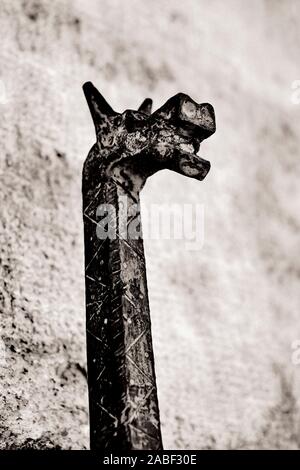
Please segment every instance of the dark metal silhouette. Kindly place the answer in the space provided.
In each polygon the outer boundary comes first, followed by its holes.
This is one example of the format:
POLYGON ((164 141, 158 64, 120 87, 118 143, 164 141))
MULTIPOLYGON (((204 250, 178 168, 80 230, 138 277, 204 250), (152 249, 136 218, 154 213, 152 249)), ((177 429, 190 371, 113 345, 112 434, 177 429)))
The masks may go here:
POLYGON ((121 114, 115 112, 89 81, 83 88, 95 126, 97 141, 90 151, 83 168, 83 213, 84 223, 88 378, 90 413, 90 437, 92 450, 108 450, 161 449, 162 445, 154 365, 144 251, 140 229, 139 194, 148 177, 162 169, 168 169, 199 180, 206 176, 211 164, 197 155, 201 141, 215 133, 215 119, 213 107, 208 104, 198 104, 186 95, 180 93, 170 99, 159 109, 151 114, 152 100, 146 99, 137 111, 127 110, 121 114), (128 219, 124 226, 125 205, 128 219))

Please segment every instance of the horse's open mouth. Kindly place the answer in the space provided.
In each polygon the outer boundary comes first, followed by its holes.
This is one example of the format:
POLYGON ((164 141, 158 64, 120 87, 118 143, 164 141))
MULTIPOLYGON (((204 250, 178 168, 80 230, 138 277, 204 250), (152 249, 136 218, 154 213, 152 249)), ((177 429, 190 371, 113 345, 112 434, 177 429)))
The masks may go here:
POLYGON ((178 147, 177 160, 181 172, 187 176, 202 180, 205 178, 209 171, 211 166, 209 161, 206 160, 197 154, 200 148, 200 140, 196 138, 185 142, 181 142, 178 147))

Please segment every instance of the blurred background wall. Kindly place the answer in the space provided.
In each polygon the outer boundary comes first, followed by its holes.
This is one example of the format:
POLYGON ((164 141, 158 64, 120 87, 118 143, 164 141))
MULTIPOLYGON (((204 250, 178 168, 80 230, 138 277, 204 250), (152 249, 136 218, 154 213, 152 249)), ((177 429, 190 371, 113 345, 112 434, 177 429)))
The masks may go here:
POLYGON ((153 97, 155 109, 177 92, 183 91, 199 102, 211 102, 216 109, 217 131, 199 150, 212 164, 211 172, 202 183, 165 171, 150 179, 143 193, 143 205, 170 203, 202 204, 204 208, 204 244, 195 251, 188 251, 184 240, 145 240, 146 256, 164 447, 176 449, 245 448, 300 448, 300 369, 292 363, 292 342, 300 337, 299 314, 300 299, 299 214, 300 184, 299 137, 300 105, 293 104, 291 84, 299 77, 299 3, 295 0, 230 0, 224 1, 110 0, 34 0, 18 1, 0 0, 0 183, 1 205, 0 230, 0 448, 88 448, 88 436, 83 259, 83 232, 81 214, 81 170, 84 159, 95 140, 93 125, 81 89, 83 81, 92 80, 116 111, 137 107, 146 96, 153 97))

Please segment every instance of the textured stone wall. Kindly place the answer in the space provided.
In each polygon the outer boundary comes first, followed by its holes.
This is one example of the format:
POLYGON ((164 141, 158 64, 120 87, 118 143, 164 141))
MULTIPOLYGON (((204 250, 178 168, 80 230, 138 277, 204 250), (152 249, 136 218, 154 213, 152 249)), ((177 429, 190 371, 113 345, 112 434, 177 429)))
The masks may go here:
POLYGON ((296 1, 257 0, 203 1, 158 0, 16 1, 2 0, 0 6, 0 179, 1 210, 0 225, 0 448, 88 448, 88 437, 83 260, 83 232, 81 216, 81 167, 94 138, 92 122, 80 87, 85 80, 92 80, 117 111, 138 106, 144 97, 152 96, 156 108, 179 90, 187 93, 198 102, 209 101, 216 107, 217 132, 201 149, 203 156, 211 161, 213 168, 203 184, 165 171, 152 177, 144 190, 143 204, 175 202, 205 205, 204 246, 196 251, 187 251, 185 241, 146 240, 145 244, 163 435, 165 448, 300 448, 299 410, 300 372, 291 361, 291 342, 300 337, 299 316, 300 261, 299 256, 299 131, 300 107, 291 103, 291 82, 298 78, 299 7, 296 1))

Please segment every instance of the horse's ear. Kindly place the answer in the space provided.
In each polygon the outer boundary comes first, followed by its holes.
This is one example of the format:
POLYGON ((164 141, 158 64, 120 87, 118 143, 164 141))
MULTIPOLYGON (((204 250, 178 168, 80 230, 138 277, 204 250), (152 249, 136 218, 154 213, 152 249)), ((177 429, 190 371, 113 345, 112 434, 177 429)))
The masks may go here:
POLYGON ((91 82, 86 82, 83 86, 83 90, 91 113, 92 117, 96 130, 101 123, 108 118, 117 115, 117 114, 111 107, 100 93, 94 86, 91 82))
POLYGON ((138 111, 142 112, 148 115, 150 115, 152 111, 152 99, 148 98, 146 98, 143 102, 138 109, 138 111))

